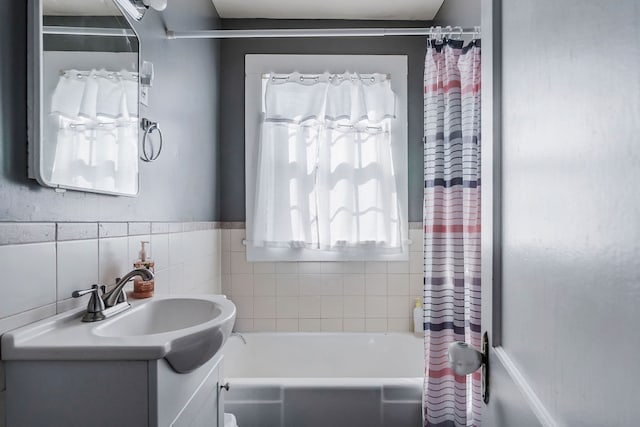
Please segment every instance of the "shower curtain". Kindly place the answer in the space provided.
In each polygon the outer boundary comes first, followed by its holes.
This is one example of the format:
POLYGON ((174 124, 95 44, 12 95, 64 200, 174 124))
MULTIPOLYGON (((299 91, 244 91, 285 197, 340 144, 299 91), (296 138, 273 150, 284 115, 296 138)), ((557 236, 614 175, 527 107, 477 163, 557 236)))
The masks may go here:
POLYGON ((467 376, 456 376, 448 366, 447 346, 454 341, 464 341, 479 349, 481 345, 480 312, 480 146, 480 41, 474 41, 464 48, 461 40, 440 41, 430 40, 425 59, 424 93, 424 281, 425 373, 423 411, 425 426, 480 426, 481 396, 480 372, 467 376))

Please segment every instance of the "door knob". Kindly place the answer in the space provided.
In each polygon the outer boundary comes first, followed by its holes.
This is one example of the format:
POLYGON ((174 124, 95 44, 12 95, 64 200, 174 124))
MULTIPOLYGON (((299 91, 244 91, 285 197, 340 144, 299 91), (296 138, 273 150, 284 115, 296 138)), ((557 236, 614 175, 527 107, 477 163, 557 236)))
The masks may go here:
POLYGON ((448 357, 450 366, 455 374, 461 376, 471 374, 481 367, 484 362, 484 357, 483 353, 464 342, 452 342, 448 348, 448 357))
POLYGON ((488 356, 489 352, 488 339, 488 335, 486 331, 483 335, 482 350, 480 351, 464 342, 454 342, 449 345, 448 350, 448 358, 450 367, 455 374, 461 376, 471 374, 482 367, 482 394, 484 402, 488 403, 489 397, 488 386, 489 382, 488 373, 489 375, 488 356))

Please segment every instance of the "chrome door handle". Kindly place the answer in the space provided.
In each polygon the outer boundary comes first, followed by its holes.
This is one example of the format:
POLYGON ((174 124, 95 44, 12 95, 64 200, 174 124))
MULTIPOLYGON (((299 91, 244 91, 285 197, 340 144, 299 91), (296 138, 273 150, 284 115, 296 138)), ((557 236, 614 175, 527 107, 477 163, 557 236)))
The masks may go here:
POLYGON ((489 354, 488 335, 486 331, 483 335, 482 349, 480 351, 464 342, 454 342, 449 345, 448 350, 448 356, 449 364, 454 373, 461 376, 468 375, 482 368, 482 394, 485 405, 489 400, 489 354))

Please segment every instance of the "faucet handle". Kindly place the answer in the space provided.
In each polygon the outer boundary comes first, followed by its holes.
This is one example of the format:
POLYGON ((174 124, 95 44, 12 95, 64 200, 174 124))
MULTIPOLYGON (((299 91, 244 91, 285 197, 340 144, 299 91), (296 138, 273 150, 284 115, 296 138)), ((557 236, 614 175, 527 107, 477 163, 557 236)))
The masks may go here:
POLYGON ((91 293, 91 297, 88 303, 86 313, 81 320, 84 322, 90 322, 104 319, 105 317, 103 312, 105 309, 104 300, 99 296, 100 289, 99 285, 95 284, 89 289, 73 291, 72 297, 77 298, 87 294, 91 293))
POLYGON ((77 290, 72 292, 72 297, 74 298, 78 298, 85 295, 93 292, 98 293, 99 289, 99 285, 95 284, 90 287, 92 288, 81 290, 77 290))

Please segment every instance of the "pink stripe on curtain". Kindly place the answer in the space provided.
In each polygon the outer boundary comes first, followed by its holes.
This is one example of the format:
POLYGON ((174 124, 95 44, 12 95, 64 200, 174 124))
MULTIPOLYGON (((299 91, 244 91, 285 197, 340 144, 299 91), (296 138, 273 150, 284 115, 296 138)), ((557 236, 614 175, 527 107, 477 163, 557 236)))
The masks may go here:
POLYGON ((477 348, 481 348, 480 306, 480 203, 481 199, 480 170, 481 139, 480 134, 480 42, 475 41, 463 49, 460 41, 451 41, 438 45, 431 41, 425 59, 424 94, 424 158, 425 162, 424 221, 424 286, 425 344, 424 426, 469 426, 480 427, 482 406, 480 377, 478 373, 464 377, 455 375, 448 366, 447 347, 452 341, 465 341, 477 348))

